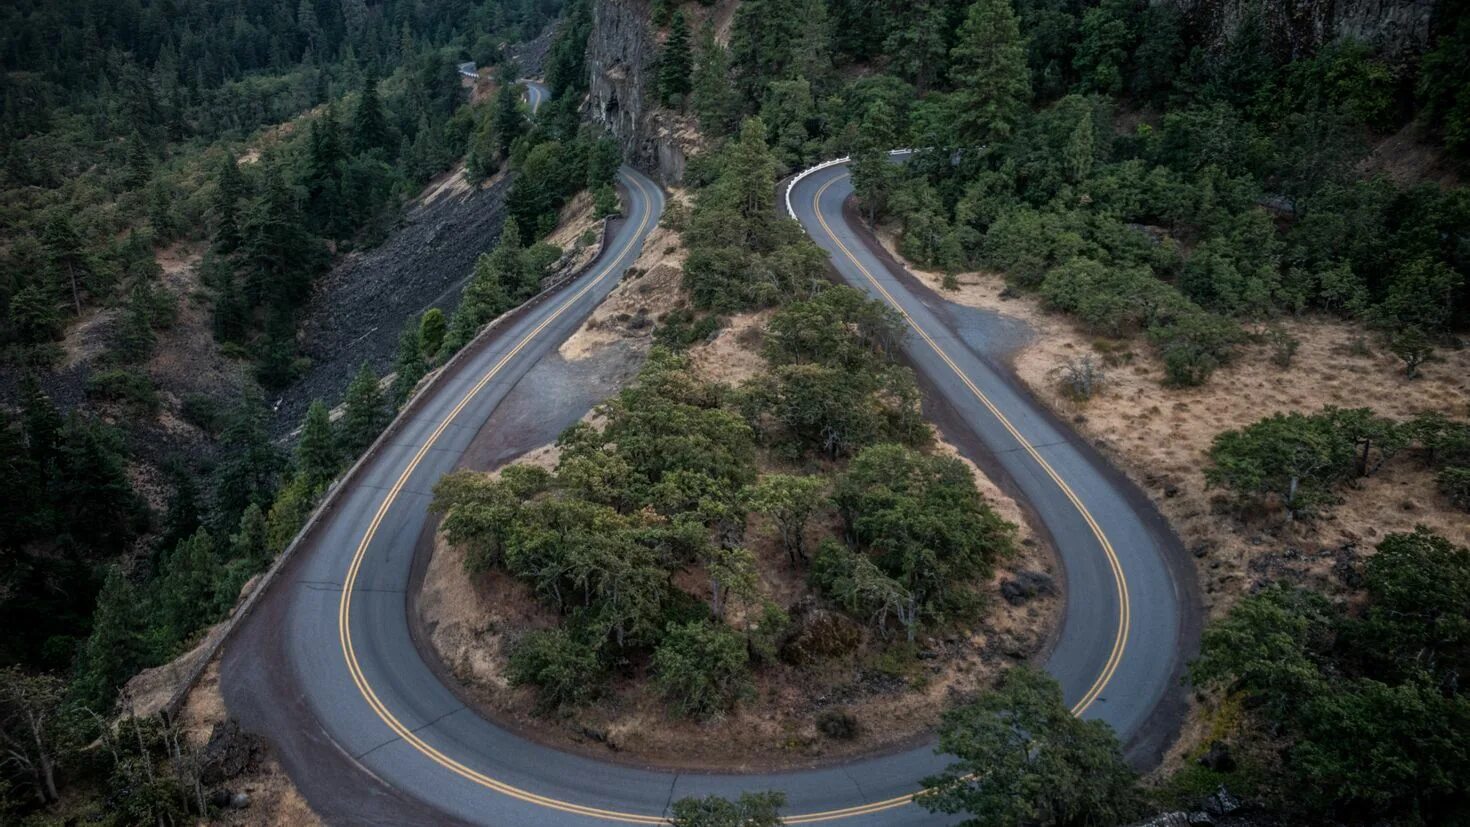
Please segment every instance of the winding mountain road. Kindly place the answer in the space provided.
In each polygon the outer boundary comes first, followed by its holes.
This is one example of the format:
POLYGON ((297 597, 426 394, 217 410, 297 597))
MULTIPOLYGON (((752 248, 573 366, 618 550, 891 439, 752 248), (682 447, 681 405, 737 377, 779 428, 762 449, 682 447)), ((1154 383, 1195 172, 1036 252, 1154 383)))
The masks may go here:
MULTIPOLYGON (((918 779, 947 763, 928 746, 820 769, 765 775, 675 773, 604 763, 537 744, 490 723, 465 706, 424 661, 412 640, 407 606, 416 541, 426 523, 433 483, 453 467, 509 391, 534 364, 575 331, 635 260, 665 201, 656 184, 626 167, 620 173, 627 215, 611 227, 603 254, 582 277, 509 315, 415 400, 399 426, 357 467, 230 642, 221 664, 221 683, 229 708, 247 730, 265 734, 300 790, 325 821, 336 824, 580 825, 598 823, 661 823, 670 802, 684 796, 782 789, 790 824, 900 825, 946 823, 908 802, 918 779)), ((1062 555, 1068 587, 1066 619, 1048 664, 1080 714, 1103 719, 1151 752, 1150 721, 1177 675, 1191 601, 1166 528, 1141 495, 1021 392, 1007 374, 946 329, 940 301, 888 267, 843 218, 847 169, 835 164, 799 178, 790 193, 795 215, 829 253, 841 277, 900 309, 915 328, 907 355, 1038 514, 1062 555)), ((537 103, 546 91, 534 83, 528 96, 537 103)))

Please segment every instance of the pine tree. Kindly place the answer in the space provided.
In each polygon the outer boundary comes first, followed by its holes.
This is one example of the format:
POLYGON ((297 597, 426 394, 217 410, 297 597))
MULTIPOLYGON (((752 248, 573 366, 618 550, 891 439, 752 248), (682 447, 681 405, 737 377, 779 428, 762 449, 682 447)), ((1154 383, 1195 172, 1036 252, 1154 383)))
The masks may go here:
POLYGON ((1024 42, 1020 35, 1018 21, 1010 0, 977 0, 970 7, 959 34, 959 40, 951 52, 951 73, 955 86, 956 140, 960 146, 977 147, 1009 136, 1024 113, 1030 98, 1030 82, 1024 42))
POLYGON ((674 11, 670 24, 670 30, 660 58, 658 74, 658 85, 660 98, 663 104, 682 106, 691 89, 692 56, 690 48, 688 28, 683 11, 674 11))
POLYGON ((217 610, 217 590, 223 578, 223 567, 215 552, 213 538, 202 528, 175 546, 165 558, 160 569, 161 576, 155 585, 157 602, 155 622, 157 629, 157 642, 168 652, 216 617, 217 610))
POLYGON ((245 182, 234 158, 226 155, 221 158, 216 184, 216 189, 212 204, 216 225, 214 244, 220 253, 231 253, 240 245, 241 237, 239 202, 245 192, 245 182))
POLYGON ((266 519, 262 508, 252 502, 241 515, 236 531, 230 537, 230 554, 232 560, 261 561, 270 554, 266 544, 266 519))
POLYGON ((700 32, 697 59, 691 80, 691 103, 703 130, 709 135, 724 135, 731 129, 737 108, 734 91, 730 80, 730 60, 728 50, 717 41, 713 25, 707 22, 700 32))
POLYGON ((731 150, 725 175, 732 182, 738 208, 757 236, 765 238, 759 229, 770 222, 769 202, 774 186, 776 163, 766 143, 766 126, 759 117, 751 117, 742 123, 738 139, 731 150))
POLYGON ((365 77, 352 125, 352 150, 356 155, 378 149, 386 150, 389 145, 389 128, 378 91, 378 72, 371 63, 365 77))
POLYGON ((321 261, 317 244, 311 237, 305 225, 305 219, 279 161, 271 159, 260 162, 264 167, 264 179, 259 196, 251 201, 245 216, 239 253, 245 277, 246 298, 264 305, 268 311, 291 317, 309 295, 311 278, 321 261))
POLYGON ((806 0, 805 4, 796 10, 796 16, 800 19, 801 27, 792 48, 791 69, 790 74, 795 78, 804 78, 818 89, 823 89, 833 73, 832 34, 826 6, 826 0, 806 0))
POLYGON ((120 571, 112 569, 98 597, 97 607, 92 618, 92 631, 79 654, 73 690, 82 705, 102 714, 110 712, 118 689, 143 665, 147 652, 142 604, 134 586, 120 571))
POLYGON ((103 555, 118 551, 137 534, 147 510, 143 501, 133 489, 127 476, 119 437, 110 427, 86 418, 74 410, 68 416, 60 434, 52 484, 52 497, 61 516, 63 531, 71 540, 94 554, 103 555))
POLYGON ((351 230, 341 226, 340 209, 341 165, 346 156, 333 107, 328 106, 323 114, 312 122, 308 132, 306 169, 302 181, 307 193, 306 205, 307 215, 313 227, 323 228, 337 238, 342 236, 341 230, 351 230))
POLYGON ((517 88, 514 84, 507 83, 500 88, 493 105, 491 117, 491 128, 495 136, 497 150, 500 158, 507 158, 515 141, 527 131, 527 125, 520 104, 517 88))
POLYGON ((851 167, 854 192, 867 213, 869 222, 873 222, 886 211, 889 199, 901 170, 889 162, 887 152, 895 147, 896 137, 895 117, 891 106, 878 99, 868 108, 861 125, 851 167))
POLYGON ((297 446, 297 473, 305 478, 308 488, 314 491, 324 490, 335 477, 341 465, 341 456, 328 409, 320 400, 314 400, 309 407, 302 429, 302 434, 297 446))
POLYGON ((91 274, 90 262, 80 235, 69 216, 59 210, 53 212, 43 227, 40 240, 53 270, 65 279, 69 284, 75 311, 80 316, 82 309, 80 298, 83 283, 91 274))
POLYGON ((378 378, 369 365, 364 362, 347 390, 341 422, 341 445, 348 457, 355 458, 363 453, 379 435, 390 419, 380 390, 378 378))
POLYGON ((34 373, 27 372, 22 379, 22 421, 28 454, 38 467, 44 469, 54 462, 58 449, 63 422, 61 416, 52 402, 42 389, 34 373))
MULTIPOLYGON (((399 409, 405 403, 428 369, 425 360, 427 349, 422 343, 421 325, 409 318, 400 335, 394 366, 394 378, 391 390, 391 400, 394 407, 399 409)), ((438 325, 437 331, 439 343, 442 343, 444 332, 444 316, 436 307, 429 312, 437 313, 438 325)))
POLYGON ((236 525, 242 513, 252 504, 263 507, 269 503, 274 494, 282 461, 265 428, 263 405, 257 397, 243 399, 232 413, 220 439, 220 459, 214 470, 213 525, 222 533, 236 525))
POLYGON ((147 184, 153 174, 153 161, 152 152, 140 133, 135 130, 128 139, 126 161, 126 175, 124 183, 129 189, 140 189, 147 184))
POLYGON ((438 308, 430 308, 422 314, 418 334, 418 341, 422 349, 422 354, 424 358, 431 360, 437 356, 441 348, 444 339, 446 324, 443 312, 438 308))

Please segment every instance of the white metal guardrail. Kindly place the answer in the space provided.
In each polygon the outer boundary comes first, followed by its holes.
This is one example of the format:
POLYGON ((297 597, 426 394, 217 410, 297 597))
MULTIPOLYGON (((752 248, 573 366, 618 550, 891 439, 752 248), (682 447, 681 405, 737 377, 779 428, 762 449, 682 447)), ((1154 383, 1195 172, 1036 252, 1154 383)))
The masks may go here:
MULTIPOLYGON (((789 218, 797 219, 792 199, 792 194, 796 185, 810 175, 825 169, 852 161, 851 156, 845 156, 825 161, 806 169, 792 177, 786 188, 784 199, 789 218)), ((902 148, 888 151, 889 157, 895 157, 912 154, 915 150, 911 148, 902 148)))

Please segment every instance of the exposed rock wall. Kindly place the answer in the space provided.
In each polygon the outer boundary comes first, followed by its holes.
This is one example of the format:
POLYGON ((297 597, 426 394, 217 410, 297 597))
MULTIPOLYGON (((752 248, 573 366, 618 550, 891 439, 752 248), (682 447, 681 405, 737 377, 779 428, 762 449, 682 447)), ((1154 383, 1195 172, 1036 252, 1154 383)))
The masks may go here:
POLYGON ((1172 3, 1183 12, 1192 25, 1220 44, 1229 39, 1249 13, 1259 4, 1267 36, 1273 49, 1282 57, 1303 56, 1334 40, 1350 37, 1370 44, 1383 53, 1399 57, 1420 53, 1427 47, 1440 0, 1153 0, 1172 3))
POLYGON ((588 42, 589 104, 591 119, 607 126, 623 147, 625 156, 634 164, 669 184, 677 183, 682 177, 692 135, 681 117, 658 106, 655 97, 655 68, 659 50, 659 40, 650 22, 651 0, 593 0, 593 28, 588 42))

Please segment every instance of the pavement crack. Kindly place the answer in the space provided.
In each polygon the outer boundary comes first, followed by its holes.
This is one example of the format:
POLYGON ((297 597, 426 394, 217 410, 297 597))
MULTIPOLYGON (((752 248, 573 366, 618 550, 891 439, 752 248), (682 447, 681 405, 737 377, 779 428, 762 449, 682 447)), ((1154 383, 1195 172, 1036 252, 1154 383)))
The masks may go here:
POLYGON ((433 719, 414 728, 411 732, 417 733, 427 728, 432 726, 440 721, 461 711, 466 708, 462 703, 455 708, 448 711, 438 716, 433 719))
MULTIPOLYGON (((409 732, 415 734, 466 708, 466 707, 462 704, 414 728, 409 732)), ((404 739, 396 735, 383 742, 372 747, 358 755, 354 756, 354 760, 360 761, 375 751, 404 739)))
MULTIPOLYGON (((340 583, 321 581, 299 581, 299 584, 312 591, 327 592, 339 592, 343 589, 340 583)), ((383 588, 354 586, 353 593, 370 593, 405 594, 407 589, 399 588, 383 588)))
POLYGON ((387 740, 359 754, 354 756, 354 760, 361 761, 369 755, 377 750, 403 739, 395 735, 387 740))
POLYGON ((843 773, 854 786, 857 790, 861 799, 865 802, 870 800, 859 782, 853 776, 845 766, 840 769, 843 773))
POLYGON ((662 816, 667 817, 670 815, 676 789, 680 774, 675 772, 671 781, 668 795, 663 809, 662 816))

